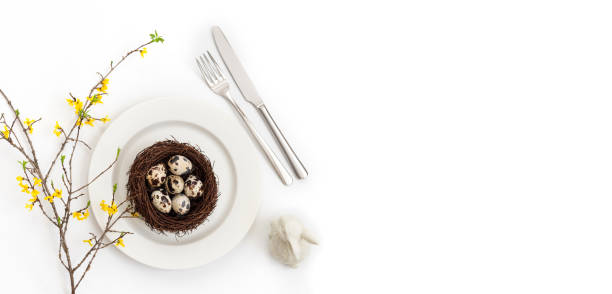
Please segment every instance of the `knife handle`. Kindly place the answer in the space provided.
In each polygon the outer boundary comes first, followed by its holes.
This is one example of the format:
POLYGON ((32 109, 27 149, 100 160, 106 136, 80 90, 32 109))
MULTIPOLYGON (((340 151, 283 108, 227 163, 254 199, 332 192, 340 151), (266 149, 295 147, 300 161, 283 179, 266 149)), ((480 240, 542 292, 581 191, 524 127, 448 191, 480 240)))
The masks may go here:
POLYGON ((234 107, 241 117, 244 123, 248 128, 253 138, 255 138, 260 147, 275 170, 277 174, 285 185, 291 185, 293 181, 293 178, 289 172, 282 163, 269 146, 259 134, 242 109, 228 94, 227 98, 234 107))
POLYGON ((291 147, 264 104, 258 108, 260 112, 263 116, 268 126, 274 135, 277 141, 280 145, 287 158, 291 164, 296 174, 299 179, 304 179, 308 176, 308 172, 291 147))

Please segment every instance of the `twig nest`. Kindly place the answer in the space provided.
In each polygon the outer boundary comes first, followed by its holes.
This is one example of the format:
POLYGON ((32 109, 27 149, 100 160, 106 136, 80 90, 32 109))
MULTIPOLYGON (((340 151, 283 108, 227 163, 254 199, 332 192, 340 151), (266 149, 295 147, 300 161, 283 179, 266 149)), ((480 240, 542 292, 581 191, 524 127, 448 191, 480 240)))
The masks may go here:
POLYGON ((191 176, 188 176, 184 183, 184 194, 189 197, 192 198, 201 197, 204 191, 203 188, 203 182, 200 180, 194 175, 189 175, 191 176))
POLYGON ((180 194, 175 196, 172 200, 172 207, 173 211, 179 215, 184 215, 188 213, 190 209, 190 201, 188 197, 183 194, 180 194))
POLYGON ((187 157, 180 155, 174 155, 169 159, 168 164, 170 171, 175 175, 181 176, 186 175, 191 173, 192 167, 192 163, 187 157))
POLYGON ((158 232, 173 232, 180 236, 194 229, 200 225, 208 218, 215 208, 218 197, 217 180, 210 161, 199 149, 186 143, 181 143, 174 140, 168 140, 153 144, 140 152, 136 157, 128 173, 129 177, 127 186, 128 198, 135 209, 150 228, 158 232), (164 183, 160 184, 162 172, 171 171, 164 178, 164 183), (186 186, 185 179, 189 179, 189 192, 185 191, 186 186), (189 195, 200 195, 191 198, 182 193, 189 193, 189 195), (155 175, 159 175, 156 182, 154 179, 155 175), (152 170, 150 176, 148 170, 152 170))
POLYGON ((167 177, 166 186, 166 190, 171 194, 178 194, 182 192, 183 192, 184 186, 184 180, 179 176, 175 175, 171 175, 167 177))
POLYGON ((151 195, 152 202, 155 208, 159 211, 163 213, 169 213, 171 209, 171 199, 167 194, 162 191, 164 190, 155 190, 151 195))
POLYGON ((307 231, 299 220, 292 216, 283 216, 271 223, 271 229, 269 235, 269 249, 272 256, 280 262, 291 267, 297 267, 300 262, 308 255, 310 244, 314 244, 317 245, 318 243, 311 233, 307 231))
POLYGON ((165 168, 164 164, 157 164, 150 168, 147 173, 146 179, 148 183, 152 188, 156 188, 160 187, 166 182, 167 176, 166 168, 165 168))

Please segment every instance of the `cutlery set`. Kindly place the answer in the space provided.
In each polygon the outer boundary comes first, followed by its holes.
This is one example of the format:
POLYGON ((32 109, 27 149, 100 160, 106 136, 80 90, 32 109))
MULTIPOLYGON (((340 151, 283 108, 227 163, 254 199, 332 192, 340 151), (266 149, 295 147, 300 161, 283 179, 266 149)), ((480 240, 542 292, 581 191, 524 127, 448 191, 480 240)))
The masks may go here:
MULTIPOLYGON (((275 122, 271 115, 233 50, 227 39, 219 27, 215 26, 212 30, 213 38, 219 53, 224 63, 238 87, 243 97, 257 109, 263 118, 292 167, 298 179, 303 179, 307 177, 308 173, 306 169, 296 154, 275 122)), ((206 53, 196 58, 196 62, 201 73, 202 78, 210 89, 216 94, 226 99, 234 108, 239 115, 281 180, 286 185, 290 185, 293 181, 293 177, 253 125, 241 107, 237 104, 235 99, 229 93, 230 85, 227 79, 223 74, 219 65, 208 50, 206 53)))

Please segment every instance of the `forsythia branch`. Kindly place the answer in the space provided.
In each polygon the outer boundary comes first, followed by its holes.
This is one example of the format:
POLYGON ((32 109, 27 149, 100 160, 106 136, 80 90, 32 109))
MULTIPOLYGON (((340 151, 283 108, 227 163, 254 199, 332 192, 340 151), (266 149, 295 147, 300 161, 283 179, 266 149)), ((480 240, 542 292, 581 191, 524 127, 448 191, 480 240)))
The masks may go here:
POLYGON ((82 144, 91 150, 90 146, 80 138, 86 126, 93 127, 96 122, 106 123, 111 119, 92 115, 92 111, 108 94, 109 77, 127 58, 137 53, 142 57, 148 52, 146 46, 155 43, 163 43, 164 39, 155 31, 150 40, 129 51, 116 62, 112 62, 105 73, 98 73, 99 78, 90 89, 86 98, 80 99, 70 93, 67 102, 75 111, 73 122, 68 128, 63 128, 57 121, 52 133, 62 139, 58 150, 52 158, 48 168, 44 173, 31 138, 40 119, 22 118, 19 110, 14 107, 12 102, 0 88, 0 93, 10 110, 13 120, 4 113, 0 113, 0 141, 5 141, 25 159, 19 162, 22 167, 22 174, 16 178, 22 192, 31 195, 25 206, 30 212, 36 205, 45 217, 58 231, 58 259, 67 272, 70 280, 71 292, 75 293, 91 266, 100 249, 113 245, 125 247, 123 238, 132 233, 112 229, 118 221, 133 209, 127 203, 127 199, 118 203, 115 198, 116 184, 113 188, 111 202, 107 205, 103 200, 100 204, 101 211, 108 214, 104 228, 98 235, 91 233, 89 238, 82 241, 91 248, 74 264, 67 241, 69 223, 72 218, 82 222, 88 218, 93 207, 89 201, 81 209, 72 210, 75 201, 85 195, 83 191, 115 165, 118 159, 119 151, 110 165, 90 181, 78 187, 74 187, 73 172, 73 161, 77 145, 82 144), (59 171, 61 175, 61 187, 56 187, 51 178, 59 160, 59 171), (86 264, 85 270, 80 268, 86 264), (111 233, 115 237, 108 237, 111 233), (105 238, 110 241, 104 242, 105 238))

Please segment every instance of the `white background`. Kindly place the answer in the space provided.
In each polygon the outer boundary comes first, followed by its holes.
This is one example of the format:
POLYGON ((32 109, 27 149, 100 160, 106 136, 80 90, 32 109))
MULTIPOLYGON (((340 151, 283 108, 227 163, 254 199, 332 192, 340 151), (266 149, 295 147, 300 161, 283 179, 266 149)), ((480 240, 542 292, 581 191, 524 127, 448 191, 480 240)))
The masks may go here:
MULTIPOLYGON (((309 179, 284 188, 269 167, 265 169, 262 207, 255 224, 243 242, 223 258, 201 268, 183 271, 163 271, 140 265, 113 249, 102 252, 80 290, 84 293, 162 293, 179 289, 193 293, 347 293, 351 292, 456 293, 610 293, 612 289, 611 185, 612 171, 612 69, 611 8, 608 1, 300 1, 110 1, 3 1, 0 5, 0 88, 7 93, 25 116, 45 118, 37 127, 35 140, 42 158, 49 158, 59 143, 51 133, 54 121, 67 122, 73 113, 65 103, 68 91, 82 97, 109 61, 144 41, 155 28, 168 40, 165 44, 149 46, 147 57, 128 60, 111 78, 110 95, 98 112, 115 117, 128 106, 159 96, 197 97, 207 91, 197 76, 193 57, 207 49, 214 49, 209 27, 221 25, 281 127, 311 173, 309 179), (299 269, 289 269, 274 262, 265 251, 269 220, 286 213, 297 214, 322 240, 299 269)), ((67 293, 67 280, 57 261, 56 234, 38 213, 23 209, 27 196, 20 193, 15 181, 20 157, 6 145, 1 145, 0 279, 4 293, 67 293)), ((80 241, 90 231, 97 231, 93 219, 71 227, 74 252, 85 249, 80 241)), ((95 127, 85 136, 92 145, 105 127, 95 127)), ((85 152, 78 165, 82 173, 87 170, 89 155, 85 152)), ((249 113, 264 127, 252 108, 249 113)))

